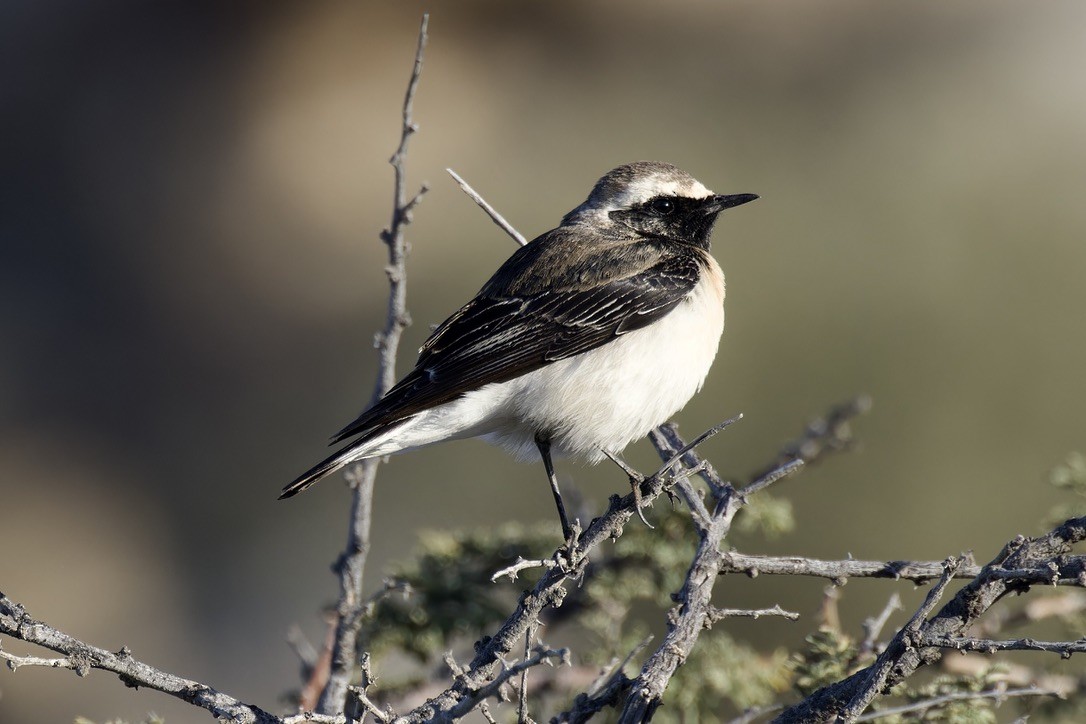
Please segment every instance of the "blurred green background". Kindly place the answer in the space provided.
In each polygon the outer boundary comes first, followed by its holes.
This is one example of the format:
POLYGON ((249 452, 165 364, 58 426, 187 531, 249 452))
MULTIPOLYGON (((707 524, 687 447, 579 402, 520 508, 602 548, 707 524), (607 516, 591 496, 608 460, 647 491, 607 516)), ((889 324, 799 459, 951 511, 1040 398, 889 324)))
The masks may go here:
MULTIPOLYGON (((1016 533, 1033 534, 1059 495, 1046 484, 1049 469, 1086 444, 1086 238, 1086 5, 1074 2, 680 2, 524 3, 52 2, 9 0, 0 7, 3 183, 0 219, 0 588, 38 617, 104 648, 130 647, 139 658, 268 707, 299 679, 284 633, 296 622, 318 643, 337 584, 327 568, 344 543, 348 493, 334 480, 291 502, 275 502, 278 489, 325 453, 324 440, 365 405, 375 372, 372 335, 383 319, 386 287, 379 233, 390 215, 393 149, 421 11, 431 9, 431 41, 417 100, 408 177, 432 186, 410 229, 409 307, 416 324, 406 334, 402 370, 430 329, 471 296, 514 247, 444 174, 456 169, 528 237, 554 226, 608 168, 637 159, 670 160, 720 193, 757 192, 762 200, 721 217, 713 250, 728 275, 727 330, 703 393, 677 418, 688 435, 740 411, 747 419, 703 447, 721 470, 739 477, 761 466, 815 414, 859 392, 872 395, 876 406, 857 426, 863 450, 833 460, 776 489, 793 502, 799 529, 777 541, 743 540, 743 550, 839 557, 940 558, 971 548, 984 561, 1016 533)), ((422 529, 556 518, 543 473, 475 440, 397 458, 379 474, 370 578, 408 552, 422 529)), ((203 720, 201 714, 158 693, 127 690, 113 677, 25 669, 0 675, 0 722, 57 722, 158 712, 172 722, 203 720)), ((818 607, 821 583, 726 579, 720 597, 730 605, 783 605, 810 615, 818 607)), ((611 465, 585 468, 566 462, 559 474, 597 508, 626 481, 611 465)), ((763 645, 794 645, 814 623, 739 622, 727 629, 763 645)), ((855 623, 881 607, 893 584, 856 581, 846 587, 842 610, 855 623)), ((645 442, 628 459, 647 472, 655 461, 645 442)))

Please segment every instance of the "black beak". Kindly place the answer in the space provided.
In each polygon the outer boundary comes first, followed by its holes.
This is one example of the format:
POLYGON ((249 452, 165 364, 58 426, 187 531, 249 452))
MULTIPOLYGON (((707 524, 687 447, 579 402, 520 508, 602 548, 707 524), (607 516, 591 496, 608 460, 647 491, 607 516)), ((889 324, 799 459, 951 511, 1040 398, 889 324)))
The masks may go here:
POLYGON ((705 200, 702 209, 705 214, 715 214, 727 209, 751 202, 759 198, 756 194, 735 194, 733 195, 717 195, 705 200))

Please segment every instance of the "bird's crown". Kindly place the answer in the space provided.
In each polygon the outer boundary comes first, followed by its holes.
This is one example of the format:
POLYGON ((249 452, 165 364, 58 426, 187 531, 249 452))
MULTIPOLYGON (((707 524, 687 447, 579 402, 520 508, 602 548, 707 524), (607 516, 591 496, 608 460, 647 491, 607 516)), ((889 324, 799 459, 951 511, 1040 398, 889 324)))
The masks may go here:
POLYGON ((598 217, 611 211, 631 208, 659 196, 674 196, 700 199, 712 196, 712 192, 686 172, 671 164, 651 161, 639 161, 617 167, 606 174, 597 181, 586 201, 566 215, 563 224, 568 223, 587 217, 598 217))

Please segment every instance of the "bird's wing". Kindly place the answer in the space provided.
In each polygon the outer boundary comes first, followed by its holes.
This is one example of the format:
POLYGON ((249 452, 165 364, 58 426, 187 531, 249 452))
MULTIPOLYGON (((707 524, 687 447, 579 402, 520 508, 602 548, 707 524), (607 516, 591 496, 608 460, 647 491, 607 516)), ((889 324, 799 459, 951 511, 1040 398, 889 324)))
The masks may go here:
POLYGON ((555 289, 520 295, 488 292, 489 287, 443 323, 422 347, 416 367, 374 405, 332 438, 333 443, 363 432, 375 431, 488 384, 510 380, 559 360, 594 349, 621 335, 653 323, 675 308, 694 289, 704 264, 696 252, 658 254, 653 264, 637 273, 578 288, 555 289))

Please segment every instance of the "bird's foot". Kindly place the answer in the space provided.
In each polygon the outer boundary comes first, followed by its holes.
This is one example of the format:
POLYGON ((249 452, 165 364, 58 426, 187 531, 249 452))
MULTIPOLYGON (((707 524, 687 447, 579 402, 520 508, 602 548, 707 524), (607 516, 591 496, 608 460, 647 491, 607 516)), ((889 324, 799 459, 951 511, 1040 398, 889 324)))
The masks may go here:
POLYGON ((555 552, 553 559, 559 568, 568 573, 573 572, 582 556, 577 545, 582 531, 578 520, 570 524, 566 523, 563 527, 564 542, 555 552))
POLYGON ((645 482, 646 478, 641 474, 615 455, 604 449, 604 454, 623 470, 629 478, 632 492, 634 499, 636 512, 641 521, 650 529, 654 529, 654 526, 648 522, 642 510, 643 504, 641 485, 645 482))

